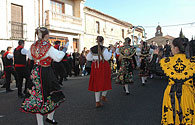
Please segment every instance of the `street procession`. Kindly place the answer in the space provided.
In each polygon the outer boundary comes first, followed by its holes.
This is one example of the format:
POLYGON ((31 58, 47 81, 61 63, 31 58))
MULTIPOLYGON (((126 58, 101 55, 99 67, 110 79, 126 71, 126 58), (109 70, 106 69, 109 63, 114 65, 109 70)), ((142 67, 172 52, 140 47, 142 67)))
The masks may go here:
POLYGON ((145 1, 124 1, 100 0, 96 1, 84 0, 28 0, 28 2, 23 0, 2 0, 0 3, 2 10, 0 14, 1 19, 0 28, 0 119, 0 125, 96 125, 195 125, 195 23, 192 14, 195 5, 195 1, 189 0, 157 1, 153 0, 145 1))

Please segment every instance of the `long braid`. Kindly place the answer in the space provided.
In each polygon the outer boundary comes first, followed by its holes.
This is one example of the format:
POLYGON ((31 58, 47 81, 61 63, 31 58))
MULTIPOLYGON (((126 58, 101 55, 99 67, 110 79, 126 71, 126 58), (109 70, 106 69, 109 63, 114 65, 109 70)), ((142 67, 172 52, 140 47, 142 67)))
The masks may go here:
POLYGON ((102 36, 98 36, 97 38, 98 46, 98 60, 100 63, 100 55, 102 58, 103 63, 104 63, 104 59, 101 48, 100 47, 100 41, 103 42, 103 37, 102 36))

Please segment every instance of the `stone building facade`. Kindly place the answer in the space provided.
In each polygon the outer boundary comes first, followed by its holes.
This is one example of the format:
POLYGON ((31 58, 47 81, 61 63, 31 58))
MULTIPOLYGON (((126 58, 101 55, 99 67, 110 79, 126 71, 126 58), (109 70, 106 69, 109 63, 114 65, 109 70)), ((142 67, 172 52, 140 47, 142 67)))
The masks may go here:
MULTIPOLYGON (((105 38, 105 46, 109 46, 109 44, 113 44, 118 41, 123 41, 125 37, 130 37, 132 40, 133 34, 133 25, 130 23, 122 21, 116 18, 109 15, 103 13, 97 10, 84 6, 86 0, 1 0, 0 5, 1 9, 0 14, 1 21, 0 26, 0 44, 1 42, 0 50, 5 50, 9 46, 16 47, 19 39, 27 40, 25 48, 29 48, 31 44, 35 41, 35 29, 39 26, 44 26, 48 28, 50 32, 50 37, 49 41, 52 43, 57 40, 61 40, 64 45, 68 40, 70 43, 68 50, 69 52, 73 52, 76 48, 80 53, 84 47, 90 48, 92 46, 96 44, 96 38, 99 34, 105 38)), ((134 38, 136 42, 139 39, 143 39, 143 29, 137 28, 134 33, 134 38)))
MULTIPOLYGON (((114 44, 119 41, 124 41, 124 38, 129 37, 132 39, 133 39, 133 26, 132 24, 118 19, 109 15, 103 13, 97 10, 93 9, 89 7, 84 7, 84 42, 83 42, 85 47, 89 48, 96 44, 96 38, 99 34, 100 35, 104 37, 104 44, 105 46, 109 46, 109 44, 114 44)), ((137 43, 139 36, 142 40, 143 38, 143 33, 142 29, 136 29, 134 33, 134 38, 137 43)))

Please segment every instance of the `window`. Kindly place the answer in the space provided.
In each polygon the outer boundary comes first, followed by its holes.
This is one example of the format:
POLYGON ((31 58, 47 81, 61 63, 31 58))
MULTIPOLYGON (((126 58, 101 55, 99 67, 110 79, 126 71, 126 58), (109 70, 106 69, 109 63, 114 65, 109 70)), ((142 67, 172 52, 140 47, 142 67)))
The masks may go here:
POLYGON ((51 1, 50 3, 51 7, 51 10, 58 13, 64 13, 64 3, 57 2, 55 1, 51 1))
POLYGON ((158 34, 160 34, 160 30, 158 30, 158 34))
POLYGON ((96 30, 99 35, 100 32, 100 24, 97 20, 96 22, 96 30))
POLYGON ((10 20, 11 26, 11 38, 14 39, 22 39, 23 37, 23 7, 18 5, 12 4, 11 5, 11 22, 10 20))
POLYGON ((124 38, 124 29, 122 29, 122 38, 124 38))
POLYGON ((64 37, 56 36, 50 36, 48 41, 52 44, 54 44, 54 42, 58 40, 59 41, 61 42, 61 46, 65 45, 67 43, 68 37, 64 37))
POLYGON ((76 48, 78 52, 78 47, 79 39, 77 39, 73 38, 73 47, 74 51, 76 48))

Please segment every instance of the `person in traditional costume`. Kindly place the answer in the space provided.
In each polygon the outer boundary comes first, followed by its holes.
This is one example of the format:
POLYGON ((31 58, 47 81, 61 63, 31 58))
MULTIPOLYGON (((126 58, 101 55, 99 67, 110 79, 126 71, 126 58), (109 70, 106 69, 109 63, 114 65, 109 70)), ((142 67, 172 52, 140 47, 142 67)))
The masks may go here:
POLYGON ((1 50, 0 55, 0 85, 4 85, 0 88, 6 88, 5 77, 4 67, 3 62, 3 56, 5 52, 5 50, 1 50))
POLYGON ((142 82, 143 87, 144 86, 146 81, 147 81, 147 77, 149 76, 149 71, 148 66, 150 55, 150 48, 151 47, 147 46, 147 42, 143 42, 142 40, 141 52, 140 59, 141 59, 140 63, 141 61, 140 69, 140 73, 139 74, 141 78, 142 82))
POLYGON ((116 83, 123 85, 127 96, 128 95, 131 93, 129 93, 128 84, 132 84, 133 82, 133 70, 135 67, 135 62, 137 62, 133 60, 135 60, 136 49, 134 47, 130 46, 131 40, 128 36, 127 38, 125 38, 124 46, 123 46, 119 48, 119 52, 120 54, 119 59, 121 62, 121 64, 118 74, 116 81, 116 83))
POLYGON ((150 67, 155 67, 154 71, 158 72, 162 72, 165 73, 168 78, 168 84, 166 89, 165 89, 162 107, 162 115, 161 124, 164 125, 194 125, 195 123, 195 100, 194 91, 195 87, 193 85, 194 83, 193 78, 195 75, 195 58, 191 57, 190 59, 186 58, 185 49, 185 44, 188 43, 188 39, 184 38, 177 38, 173 40, 171 49, 174 56, 172 57, 168 57, 161 59, 159 64, 157 66, 156 62, 158 51, 159 50, 155 50, 154 53, 153 57, 150 63, 150 67))
POLYGON ((57 124, 53 117, 55 111, 65 99, 65 98, 64 94, 60 90, 61 88, 51 66, 52 60, 57 61, 55 62, 60 62, 64 56, 67 49, 68 44, 66 44, 63 50, 64 51, 59 51, 52 46, 48 41, 49 36, 49 32, 47 28, 41 27, 36 29, 36 33, 35 33, 38 37, 38 41, 37 41, 31 45, 30 50, 28 54, 29 59, 34 60, 34 66, 31 72, 31 76, 32 83, 28 82, 28 90, 29 94, 24 100, 21 106, 20 110, 24 112, 29 113, 36 114, 37 120, 38 125, 42 125, 44 124, 43 120, 43 116, 47 114, 46 122, 53 124, 57 124))
POLYGON ((64 66, 66 68, 67 74, 70 78, 72 75, 72 58, 71 54, 67 53, 66 54, 63 60, 64 66))
MULTIPOLYGON (((112 54, 111 50, 110 53, 107 48, 103 46, 104 40, 105 39, 101 36, 99 36, 98 35, 97 40, 98 45, 94 46, 91 49, 90 47, 90 51, 87 55, 87 60, 89 61, 93 61, 91 67, 91 71, 89 83, 89 87, 88 90, 91 91, 95 92, 96 108, 97 106, 97 108, 102 106, 102 104, 100 101, 100 95, 102 101, 107 101, 106 94, 107 96, 107 91, 112 89, 111 82, 111 73, 110 64, 109 66, 108 59, 109 61, 112 55, 112 54), (101 93, 102 91, 102 97, 101 95, 100 91, 101 93)), ((113 51, 114 51, 114 48, 110 49, 113 51)))
POLYGON ((17 74, 18 84, 18 97, 22 98, 25 96, 23 95, 27 93, 26 89, 27 91, 27 84, 30 78, 30 73, 27 67, 27 58, 28 50, 24 48, 25 42, 24 40, 19 40, 17 48, 14 49, 14 68, 17 74), (23 79, 25 78, 25 88, 22 94, 23 79))
POLYGON ((9 93, 7 92, 11 92, 14 90, 10 89, 11 78, 11 74, 13 75, 16 81, 16 87, 18 87, 18 78, 13 66, 13 48, 11 47, 7 47, 7 51, 4 53, 3 58, 3 62, 5 74, 6 82, 5 87, 6 85, 6 92, 9 93))
MULTIPOLYGON (((59 62, 55 61, 53 61, 53 64, 54 72, 57 78, 60 85, 64 85, 62 83, 65 76, 66 76, 66 72, 65 68, 63 64, 63 60, 59 62)), ((54 44, 54 48, 60 51, 61 51, 60 48, 60 41, 55 41, 54 44)))

